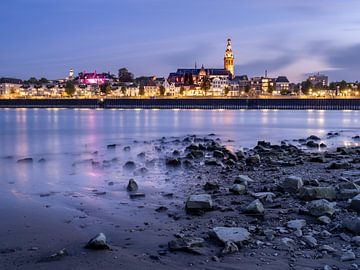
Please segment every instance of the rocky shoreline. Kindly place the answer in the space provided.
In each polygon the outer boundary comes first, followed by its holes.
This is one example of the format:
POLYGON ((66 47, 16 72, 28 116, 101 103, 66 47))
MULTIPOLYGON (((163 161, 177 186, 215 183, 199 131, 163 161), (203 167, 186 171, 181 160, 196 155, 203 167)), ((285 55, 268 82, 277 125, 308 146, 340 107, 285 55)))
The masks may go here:
MULTIPOLYGON (((113 269, 121 266, 130 269, 322 269, 359 269, 360 262, 360 146, 339 147, 335 149, 326 149, 326 145, 316 136, 290 142, 285 141, 278 145, 260 140, 253 149, 233 150, 214 135, 202 137, 193 135, 182 138, 163 138, 154 144, 155 152, 161 153, 158 159, 145 162, 145 166, 138 169, 136 161, 130 160, 123 165, 124 169, 134 171, 134 179, 130 179, 125 187, 130 199, 141 202, 147 200, 147 193, 141 191, 141 183, 135 178, 139 173, 150 174, 152 163, 160 162, 176 189, 176 193, 162 192, 156 208, 145 204, 137 208, 152 213, 141 219, 144 229, 135 228, 138 232, 137 240, 141 243, 142 237, 151 242, 143 245, 135 244, 132 251, 139 252, 135 257, 127 257, 126 248, 114 239, 117 232, 99 224, 92 227, 100 233, 82 246, 73 247, 75 253, 63 248, 57 252, 39 255, 28 261, 16 265, 17 253, 9 248, 0 250, 4 265, 3 269, 46 269, 53 267, 60 269, 94 269, 99 266, 105 269, 113 269), (83 253, 88 256, 79 260, 83 253), (92 250, 89 254, 83 247, 92 250), (108 257, 117 257, 116 262, 108 257), (158 234, 151 239, 150 234, 158 234), (175 183, 180 175, 181 181, 175 183)), ((23 163, 33 162, 29 157, 17 161, 23 163)), ((113 144, 107 146, 107 152, 118 146, 113 144)), ((138 158, 145 158, 145 153, 138 153, 138 158)), ((328 133, 328 137, 340 135, 337 133, 328 133)), ((354 136, 353 141, 358 142, 360 137, 354 136)), ((123 151, 132 151, 129 146, 123 151)), ((98 196, 107 195, 99 191, 98 196)), ((100 165, 92 160, 93 166, 100 165)))

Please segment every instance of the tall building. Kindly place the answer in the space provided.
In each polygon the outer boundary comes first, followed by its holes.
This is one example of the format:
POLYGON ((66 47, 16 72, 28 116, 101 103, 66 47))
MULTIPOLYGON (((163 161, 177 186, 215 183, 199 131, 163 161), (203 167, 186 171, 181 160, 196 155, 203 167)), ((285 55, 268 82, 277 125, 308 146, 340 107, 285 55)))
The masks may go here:
POLYGON ((235 73, 234 72, 234 57, 232 49, 231 39, 229 38, 227 42, 227 46, 224 59, 224 69, 229 71, 231 74, 233 79, 235 73))
POLYGON ((74 79, 74 70, 75 69, 71 68, 69 74, 69 78, 67 79, 72 80, 74 79))
POLYGON ((324 86, 328 86, 328 76, 318 73, 319 74, 316 74, 309 76, 308 80, 310 80, 310 82, 311 82, 313 86, 319 85, 324 86))

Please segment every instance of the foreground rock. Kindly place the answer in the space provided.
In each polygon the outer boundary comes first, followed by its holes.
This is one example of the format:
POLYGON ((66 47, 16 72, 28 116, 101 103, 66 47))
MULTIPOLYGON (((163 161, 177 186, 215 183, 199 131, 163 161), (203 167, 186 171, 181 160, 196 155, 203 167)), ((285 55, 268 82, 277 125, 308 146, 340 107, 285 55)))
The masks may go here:
POLYGON ((137 182, 133 179, 130 179, 127 186, 127 191, 132 192, 134 192, 138 190, 138 186, 137 182))
POLYGON ((105 234, 101 233, 98 234, 98 235, 93 238, 86 244, 85 248, 89 249, 98 250, 104 250, 109 249, 109 247, 107 243, 107 240, 105 234))
POLYGON ((197 254, 201 254, 201 252, 197 249, 195 248, 200 247, 202 247, 204 243, 205 242, 203 238, 187 237, 183 237, 171 241, 168 243, 168 247, 170 251, 182 251, 197 254))
POLYGON ((211 196, 207 194, 200 194, 196 195, 191 195, 186 202, 186 210, 191 212, 192 211, 197 211, 202 210, 207 211, 212 210, 213 206, 213 204, 211 196))
POLYGON ((37 262, 49 262, 58 261, 65 257, 69 255, 66 249, 62 249, 62 250, 47 257, 41 259, 37 262))
POLYGON ((250 234, 247 229, 240 227, 216 227, 210 232, 210 236, 214 237, 218 240, 224 244, 231 242, 240 245, 244 242, 250 240, 250 234))
POLYGON ((331 215, 333 215, 335 211, 335 207, 336 203, 332 203, 324 199, 320 199, 322 200, 316 200, 309 203, 308 202, 307 208, 309 212, 309 214, 315 216, 319 217, 325 215, 333 216, 331 215))
POLYGON ((355 211, 360 212, 360 193, 359 195, 355 196, 351 201, 350 207, 355 210, 355 211))
POLYGON ((355 234, 360 234, 360 217, 358 216, 359 217, 354 217, 345 219, 343 222, 343 226, 348 230, 354 233, 355 234))
POLYGON ((301 178, 302 177, 294 176, 289 176, 284 180, 282 184, 282 189, 283 187, 284 191, 291 193, 297 193, 302 186, 303 186, 303 182, 301 178))
POLYGON ((265 210, 263 205, 259 199, 256 199, 247 206, 244 210, 245 213, 252 214, 262 214, 266 211, 265 210))
POLYGON ((326 199, 329 200, 335 200, 337 197, 336 189, 332 187, 302 187, 299 191, 299 197, 304 200, 326 199))

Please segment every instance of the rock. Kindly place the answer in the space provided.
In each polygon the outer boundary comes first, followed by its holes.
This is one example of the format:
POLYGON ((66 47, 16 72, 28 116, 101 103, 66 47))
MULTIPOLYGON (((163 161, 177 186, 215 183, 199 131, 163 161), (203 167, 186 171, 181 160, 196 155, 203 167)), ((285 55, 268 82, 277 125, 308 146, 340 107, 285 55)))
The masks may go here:
POLYGON ((205 160, 204 164, 210 166, 221 166, 221 163, 220 163, 214 159, 209 159, 205 160))
POLYGON ((302 177, 293 176, 289 176, 284 180, 282 184, 282 189, 283 187, 284 191, 291 193, 297 193, 302 186, 303 186, 303 182, 301 178, 302 177))
POLYGON ((333 270, 333 268, 331 266, 327 265, 326 264, 323 268, 323 270, 333 270))
POLYGON ((128 152, 132 149, 131 148, 130 146, 125 146, 123 149, 123 151, 128 152))
POLYGON ((133 179, 130 179, 127 186, 127 191, 132 192, 134 192, 138 190, 138 186, 137 182, 133 179))
POLYGON ((224 244, 228 243, 226 242, 231 242, 240 245, 244 242, 250 240, 250 233, 245 228, 239 227, 218 227, 214 228, 210 234, 210 235, 215 237, 217 239, 224 244))
POLYGON ((144 193, 132 193, 129 195, 130 199, 133 199, 142 198, 146 196, 144 193))
POLYGON ((351 199, 360 194, 360 189, 342 189, 338 191, 337 195, 337 199, 340 200, 346 200, 351 199))
POLYGON ((337 250, 332 247, 328 245, 323 245, 319 247, 320 252, 321 251, 325 251, 329 253, 335 253, 336 251, 337 250))
POLYGON ((252 156, 248 156, 250 157, 246 158, 245 163, 246 161, 246 165, 251 166, 256 166, 260 165, 261 161, 260 156, 258 155, 254 155, 252 156))
POLYGON ((238 247, 235 243, 231 242, 227 242, 226 241, 225 246, 221 253, 224 255, 228 254, 232 254, 235 253, 239 251, 238 247))
POLYGON ((161 206, 155 209, 155 211, 159 213, 164 212, 168 210, 168 208, 164 206, 161 206))
POLYGON ((38 160, 38 163, 45 163, 46 161, 46 159, 44 158, 42 158, 38 160))
POLYGON ((166 161, 166 165, 169 166, 173 167, 177 167, 181 165, 181 161, 179 159, 175 158, 167 158, 166 161))
POLYGON ((88 249, 101 250, 109 249, 109 246, 108 246, 105 234, 101 233, 99 233, 99 234, 90 240, 85 247, 86 248, 88 249))
POLYGON ((115 149, 116 148, 116 144, 109 144, 108 146, 107 144, 107 149, 115 149))
POLYGON ((343 226, 347 229, 355 234, 360 234, 360 217, 358 216, 359 217, 354 217, 345 219, 343 222, 343 226))
POLYGON ((358 247, 360 247, 360 236, 356 236, 352 238, 351 241, 358 247))
POLYGON ((314 142, 315 141, 308 141, 306 144, 307 147, 312 148, 319 148, 319 144, 314 142))
POLYGON ((131 161, 127 161, 124 165, 123 168, 131 170, 136 168, 136 166, 135 162, 131 161))
POLYGON ((62 249, 62 250, 47 257, 40 259, 39 262, 49 262, 58 261, 64 257, 68 256, 69 255, 66 249, 62 249))
POLYGON ((168 247, 170 251, 184 251, 186 252, 198 254, 198 252, 194 248, 198 247, 202 247, 204 243, 205 242, 203 238, 189 237, 183 237, 171 241, 168 243, 168 247))
POLYGON ((327 216, 320 216, 319 218, 318 216, 318 221, 319 221, 324 224, 330 224, 331 223, 331 219, 327 216))
POLYGON ((325 199, 319 199, 321 200, 310 201, 312 202, 308 203, 307 208, 310 214, 318 217, 324 215, 333 215, 335 211, 334 206, 335 208, 336 203, 332 203, 328 201, 325 199))
POLYGON ((247 206, 244 210, 245 213, 252 214, 263 214, 265 210, 263 205, 259 199, 256 199, 247 206))
POLYGON ((310 247, 313 248, 317 246, 317 241, 314 237, 310 235, 307 235, 303 237, 304 242, 310 247))
POLYGON ((214 152, 213 150, 213 157, 218 158, 224 158, 224 153, 223 152, 219 150, 215 150, 214 152))
POLYGON ((17 163, 32 163, 33 162, 33 158, 25 158, 17 160, 17 163))
POLYGON ((347 251, 341 256, 341 260, 342 262, 355 260, 356 258, 355 254, 351 251, 347 251))
POLYGON ((302 219, 297 219, 299 220, 292 220, 288 222, 287 223, 287 227, 291 229, 297 230, 301 230, 305 225, 306 227, 306 221, 302 219))
POLYGON ((313 135, 312 135, 310 136, 305 140, 310 140, 319 141, 322 139, 317 136, 313 135))
POLYGON ((356 196, 351 200, 350 206, 351 208, 358 212, 360 212, 360 194, 356 196))
POLYGON ((326 161, 325 157, 323 155, 317 154, 318 155, 314 155, 310 157, 309 161, 315 163, 325 163, 326 161))
POLYGON ((238 194, 238 195, 246 193, 246 187, 244 185, 238 184, 234 184, 230 189, 230 191, 234 193, 234 194, 238 194))
POLYGON ((299 197, 304 200, 326 199, 329 200, 335 200, 337 196, 336 191, 337 190, 333 187, 302 187, 299 191, 299 197))
POLYGON ((213 203, 210 195, 206 194, 200 194, 196 195, 191 195, 188 199, 186 203, 186 210, 190 211, 203 210, 211 210, 213 206, 213 203))
POLYGON ((277 196, 274 193, 270 192, 258 192, 256 193, 251 193, 252 196, 258 199, 263 200, 265 199, 265 201, 271 201, 277 196))
POLYGON ((214 182, 206 182, 204 186, 204 190, 207 191, 218 191, 220 188, 219 184, 218 184, 214 182))
POLYGON ((242 184, 246 186, 250 183, 252 183, 255 181, 252 179, 247 175, 238 175, 235 179, 234 183, 237 184, 242 184))
POLYGON ((281 242, 281 246, 280 249, 283 250, 292 250, 294 249, 296 245, 295 246, 295 242, 294 240, 290 238, 285 237, 281 239, 280 244, 281 242))
POLYGON ((349 163, 347 162, 332 162, 327 168, 328 169, 333 170, 346 169, 350 169, 354 167, 349 163))
POLYGON ((270 229, 265 229, 263 232, 265 236, 268 241, 272 241, 275 237, 275 231, 270 229))

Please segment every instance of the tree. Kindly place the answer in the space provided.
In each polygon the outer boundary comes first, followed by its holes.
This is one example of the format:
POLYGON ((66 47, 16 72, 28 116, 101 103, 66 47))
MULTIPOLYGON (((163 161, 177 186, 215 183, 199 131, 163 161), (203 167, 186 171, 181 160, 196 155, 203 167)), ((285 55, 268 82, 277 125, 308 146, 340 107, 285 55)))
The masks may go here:
POLYGON ((224 89, 224 93, 226 97, 228 95, 230 91, 230 87, 226 86, 224 89))
POLYGON ((251 89, 251 87, 248 83, 245 87, 245 93, 249 93, 251 89))
POLYGON ((301 88, 303 93, 307 95, 308 95, 312 86, 312 84, 310 80, 305 80, 307 81, 303 81, 301 84, 301 88))
POLYGON ((139 90, 139 94, 140 96, 144 96, 145 94, 145 89, 143 85, 140 85, 139 90))
POLYGON ((342 80, 339 85, 340 90, 344 90, 348 88, 348 85, 346 81, 344 80, 342 80))
POLYGON ((76 91, 74 83, 71 81, 67 81, 65 87, 65 91, 68 96, 72 96, 74 95, 76 91))
POLYGON ((119 82, 125 83, 126 82, 133 82, 134 80, 134 75, 131 73, 125 68, 121 68, 120 70, 119 68, 118 74, 119 82))
POLYGON ((205 91, 209 90, 211 88, 211 84, 210 79, 206 76, 205 76, 202 81, 201 85, 201 89, 205 91))
POLYGON ((42 77, 39 81, 39 83, 44 84, 50 83, 49 82, 49 80, 43 77, 43 79, 42 77))
POLYGON ((121 93, 124 95, 126 95, 126 88, 127 87, 123 86, 121 88, 121 93))
POLYGON ((38 84, 38 80, 34 77, 31 77, 28 81, 29 84, 38 84))
POLYGON ((337 89, 337 84, 335 82, 331 82, 329 86, 329 89, 334 91, 335 90, 337 89))
POLYGON ((100 87, 100 91, 106 95, 109 95, 111 92, 111 87, 109 83, 104 83, 106 84, 102 84, 100 87))
POLYGON ((273 85, 269 85, 268 89, 268 93, 271 94, 272 94, 274 90, 274 86, 273 85))
POLYGON ((165 88, 162 84, 159 88, 160 92, 160 95, 162 96, 166 95, 165 94, 166 89, 165 88))
POLYGON ((180 87, 180 93, 179 91, 180 95, 183 95, 185 90, 183 86, 180 87))

